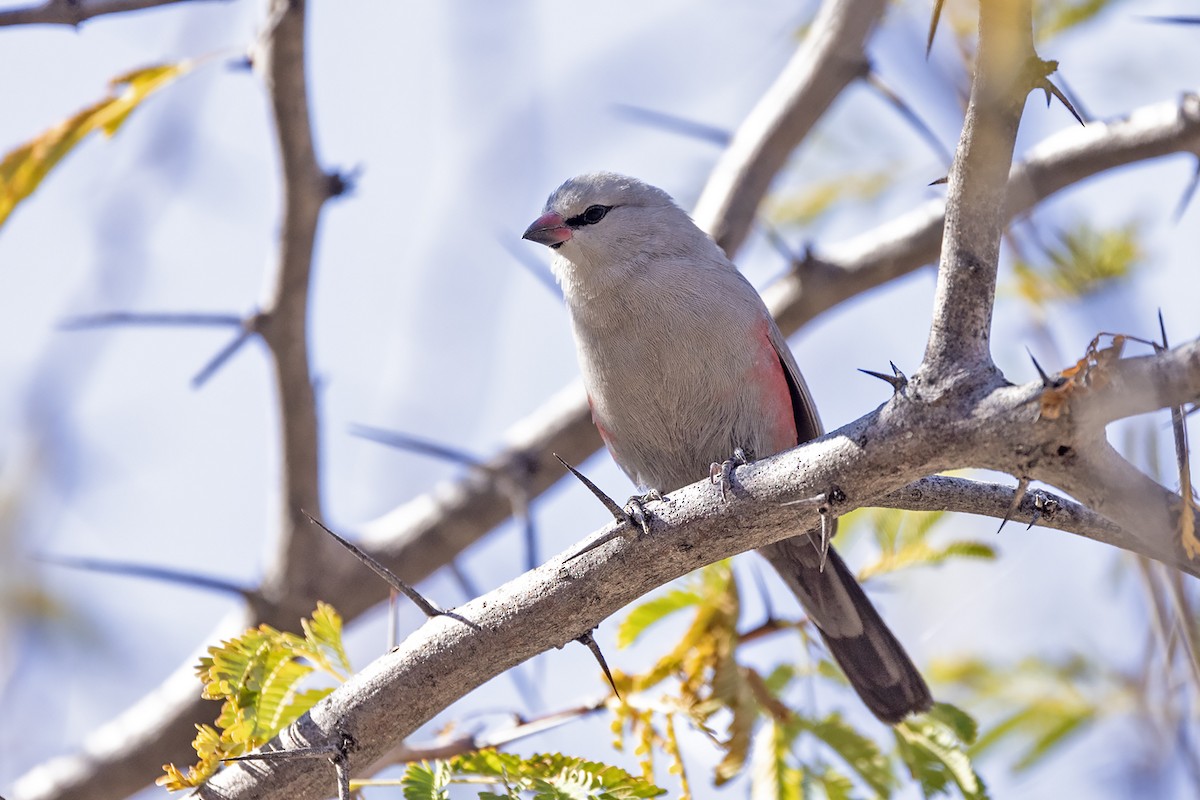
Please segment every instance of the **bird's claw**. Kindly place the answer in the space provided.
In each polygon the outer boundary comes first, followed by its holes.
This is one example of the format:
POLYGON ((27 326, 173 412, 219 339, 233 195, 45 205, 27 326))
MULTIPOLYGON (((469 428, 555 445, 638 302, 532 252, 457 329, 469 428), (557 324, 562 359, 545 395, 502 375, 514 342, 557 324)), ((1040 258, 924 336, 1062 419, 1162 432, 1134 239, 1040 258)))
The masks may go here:
POLYGON ((645 508, 646 503, 656 501, 666 501, 667 497, 657 490, 652 490, 642 495, 634 495, 629 497, 623 509, 625 516, 625 520, 634 530, 639 530, 644 534, 649 535, 648 513, 645 508))
POLYGON ((713 462, 710 466, 710 481, 714 486, 719 484, 722 500, 727 501, 728 490, 732 485, 733 472, 738 467, 749 463, 752 458, 745 449, 739 447, 734 450, 732 458, 721 462, 713 462))

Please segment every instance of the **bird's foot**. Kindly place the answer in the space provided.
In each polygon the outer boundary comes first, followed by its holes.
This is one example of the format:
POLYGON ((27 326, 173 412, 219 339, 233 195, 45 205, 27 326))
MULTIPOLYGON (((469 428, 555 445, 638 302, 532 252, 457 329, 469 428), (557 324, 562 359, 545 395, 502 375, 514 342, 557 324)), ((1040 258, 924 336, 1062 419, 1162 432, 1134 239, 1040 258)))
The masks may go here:
POLYGON ((629 523, 631 529, 639 530, 644 534, 649 534, 648 513, 645 508, 646 503, 657 501, 665 502, 669 499, 657 490, 651 490, 642 495, 634 495, 629 497, 623 509, 625 516, 625 521, 629 523))
POLYGON ((569 562, 617 538, 634 539, 640 534, 649 534, 649 513, 645 508, 645 504, 654 501, 669 502, 669 498, 656 490, 652 490, 643 495, 635 495, 630 497, 623 508, 616 509, 614 515, 618 522, 626 523, 603 535, 565 560, 569 562))
POLYGON ((738 446, 734 451, 732 458, 720 463, 714 461, 710 466, 710 482, 714 485, 719 485, 723 502, 727 499, 728 490, 732 485, 733 473, 735 469, 748 463, 753 459, 753 454, 738 446))

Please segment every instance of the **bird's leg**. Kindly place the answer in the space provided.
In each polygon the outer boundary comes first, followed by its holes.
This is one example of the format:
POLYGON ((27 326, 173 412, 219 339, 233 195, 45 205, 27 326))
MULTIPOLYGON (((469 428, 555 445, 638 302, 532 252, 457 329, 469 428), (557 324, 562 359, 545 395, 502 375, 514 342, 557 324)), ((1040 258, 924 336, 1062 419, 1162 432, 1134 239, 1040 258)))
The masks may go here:
POLYGON ((720 463, 714 461, 710 466, 710 482, 715 485, 719 485, 723 502, 727 498, 727 493, 732 484, 733 473, 736 468, 744 465, 753 460, 753 453, 741 447, 736 447, 733 452, 732 458, 720 463))

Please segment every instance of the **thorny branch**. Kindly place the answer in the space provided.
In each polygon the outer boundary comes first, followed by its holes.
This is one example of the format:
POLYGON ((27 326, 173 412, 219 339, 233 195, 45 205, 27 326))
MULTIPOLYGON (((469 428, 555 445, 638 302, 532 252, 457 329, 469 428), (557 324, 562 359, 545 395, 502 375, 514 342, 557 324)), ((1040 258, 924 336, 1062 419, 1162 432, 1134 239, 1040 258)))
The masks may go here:
MULTIPOLYGON (((698 565, 816 524, 809 510, 782 511, 781 501, 809 495, 836 480, 848 497, 838 514, 864 503, 915 504, 905 484, 949 467, 978 466, 1038 477, 1084 498, 1067 479, 1076 473, 1061 449, 1080 437, 1071 420, 1037 420, 1037 386, 1012 387, 987 374, 953 404, 935 408, 923 403, 920 391, 897 396, 869 416, 802 448, 738 470, 740 496, 727 507, 714 501, 710 487, 692 486, 653 516, 653 559, 644 541, 619 541, 566 567, 556 561, 461 609, 483 632, 444 618, 432 621, 401 647, 357 676, 293 729, 294 740, 318 745, 349 724, 368 748, 354 763, 367 764, 445 704, 480 682, 547 647, 568 642, 639 594, 698 565), (942 422, 944 437, 912 437, 942 422), (442 691, 412 694, 410 687, 435 685, 442 691), (581 592, 597 602, 580 605, 581 592)), ((260 58, 277 117, 285 176, 285 215, 274 288, 264 307, 264 337, 272 351, 281 398, 285 467, 282 554, 266 586, 272 591, 253 613, 228 621, 235 630, 271 618, 290 625, 317 595, 336 601, 348 620, 382 598, 382 589, 365 585, 352 570, 314 574, 302 565, 325 563, 297 517, 301 508, 319 511, 316 422, 306 351, 305 309, 315 227, 321 205, 338 184, 316 164, 309 124, 303 74, 303 5, 276 0, 260 58)), ((995 271, 994 242, 971 242, 978 252, 963 247, 968 232, 997 233, 1011 215, 1053 191, 1116 164, 1196 147, 1198 105, 1191 95, 1174 121, 1135 115, 1096 134, 1073 135, 1060 153, 1033 150, 1023 172, 990 165, 981 179, 968 153, 950 195, 951 210, 966 197, 1003 197, 1006 183, 1015 187, 1001 213, 980 220, 953 218, 946 231, 948 257, 943 273, 968 282, 938 291, 943 311, 966 295, 972 270, 982 269, 987 309, 977 298, 962 319, 945 318, 931 339, 926 367, 964 354, 978 359, 984 355, 995 271), (948 346, 953 331, 968 333, 968 350, 948 346), (1034 188, 1028 195, 1015 189, 1026 177, 1034 188)), ((155 713, 125 716, 105 732, 103 746, 66 764, 48 764, 18 785, 19 797, 118 797, 141 785, 134 767, 182 759, 178 738, 200 714, 194 684, 173 679, 148 701, 155 713)), ((420 580, 508 516, 509 502, 491 483, 473 475, 438 488, 370 525, 361 545, 411 583, 420 580)), ((786 331, 856 291, 835 288, 840 281, 884 281, 936 257, 942 210, 933 203, 920 217, 889 227, 840 262, 835 247, 825 254, 825 293, 795 292, 772 303, 786 331)), ((510 447, 489 462, 489 470, 527 472, 532 497, 562 475, 549 459, 553 451, 576 463, 600 446, 577 383, 510 432, 510 447)), ((259 795, 310 797, 315 790, 294 766, 261 772, 240 767, 229 770, 205 791, 229 797, 259 795)), ((1169 518, 1135 538, 1081 511, 1067 529, 1159 558, 1196 574, 1196 568, 1171 549, 1169 518)), ((852 51, 851 65, 862 65, 862 41, 879 11, 866 14, 867 29, 832 24, 837 12, 882 4, 828 2, 814 25, 808 59, 852 51)), ((730 250, 744 237, 765 187, 759 161, 790 152, 827 105, 827 100, 807 123, 791 126, 793 140, 729 156, 732 174, 759 175, 757 198, 733 203, 741 211, 730 250)), ((1187 373, 1177 380, 1178 403, 1200 398, 1193 343, 1159 357, 1187 373)), ((783 92, 772 101, 778 118, 796 115, 806 92, 783 92)), ((831 101, 854 75, 826 73, 818 80, 831 101)), ((1089 477, 1111 477, 1120 472, 1102 458, 1089 477)), ((722 212, 710 212, 710 231, 724 224, 722 212)))

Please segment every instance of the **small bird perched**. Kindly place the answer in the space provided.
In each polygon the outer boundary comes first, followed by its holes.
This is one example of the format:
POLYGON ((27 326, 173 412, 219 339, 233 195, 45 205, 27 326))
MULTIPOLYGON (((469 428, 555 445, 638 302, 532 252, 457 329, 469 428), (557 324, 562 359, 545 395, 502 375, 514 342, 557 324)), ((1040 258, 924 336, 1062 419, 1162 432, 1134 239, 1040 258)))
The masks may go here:
MULTIPOLYGON (((555 249, 553 269, 564 291, 594 421, 611 454, 628 476, 643 489, 664 494, 709 475, 711 466, 738 453, 771 456, 823 433, 810 394, 785 340, 757 292, 716 245, 665 192, 633 178, 602 172, 573 177, 551 194, 542 213, 522 237, 555 249)), ((879 719, 893 724, 932 705, 926 683, 838 554, 832 548, 824 558, 807 532, 760 549, 799 600, 859 696, 879 719)))

